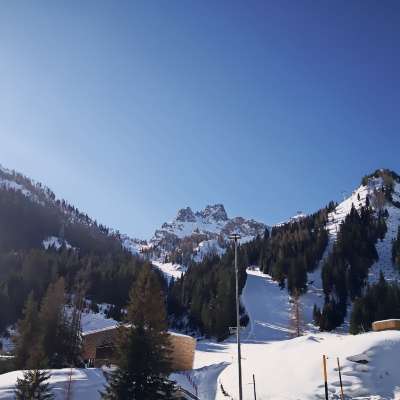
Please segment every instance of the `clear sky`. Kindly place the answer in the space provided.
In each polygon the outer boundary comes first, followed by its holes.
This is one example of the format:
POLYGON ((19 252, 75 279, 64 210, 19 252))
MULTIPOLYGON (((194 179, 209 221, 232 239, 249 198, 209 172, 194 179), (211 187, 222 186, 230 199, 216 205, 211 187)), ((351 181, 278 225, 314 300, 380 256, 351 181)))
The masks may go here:
POLYGON ((282 1, 52 1, 9 1, 0 2, 0 162, 46 184, 62 197, 101 222, 136 237, 148 238, 157 226, 175 216, 177 209, 188 205, 197 210, 210 203, 223 202, 230 216, 240 215, 275 224, 299 211, 312 212, 356 187, 363 175, 381 167, 400 170, 400 1, 282 1))

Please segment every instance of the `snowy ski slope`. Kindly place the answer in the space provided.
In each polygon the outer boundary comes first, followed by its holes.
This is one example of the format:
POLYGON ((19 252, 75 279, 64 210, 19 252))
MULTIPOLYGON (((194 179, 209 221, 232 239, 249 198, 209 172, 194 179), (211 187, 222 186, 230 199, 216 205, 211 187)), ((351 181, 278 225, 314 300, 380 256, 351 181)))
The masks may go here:
MULTIPOLYGON (((280 288, 270 278, 256 271, 248 271, 248 277, 242 298, 250 318, 249 326, 243 332, 242 359, 244 400, 253 400, 253 393, 251 383, 253 372, 256 377, 258 399, 290 400, 323 398, 324 392, 321 368, 322 353, 328 356, 328 374, 330 395, 332 399, 339 399, 338 375, 336 369, 336 357, 340 357, 343 368, 343 377, 346 395, 354 399, 400 399, 400 369, 398 363, 400 352, 400 332, 391 331, 376 333, 369 333, 355 336, 324 333, 309 333, 299 338, 289 339, 292 335, 293 330, 290 323, 290 309, 287 298, 275 292, 280 288), (366 360, 368 364, 360 364, 353 360, 366 360)), ((195 360, 195 368, 211 369, 218 365, 227 365, 218 378, 216 398, 212 392, 203 399, 215 400, 238 399, 237 390, 237 369, 236 344, 233 337, 222 343, 207 341, 199 342, 195 360), (230 397, 223 395, 222 388, 230 397)))

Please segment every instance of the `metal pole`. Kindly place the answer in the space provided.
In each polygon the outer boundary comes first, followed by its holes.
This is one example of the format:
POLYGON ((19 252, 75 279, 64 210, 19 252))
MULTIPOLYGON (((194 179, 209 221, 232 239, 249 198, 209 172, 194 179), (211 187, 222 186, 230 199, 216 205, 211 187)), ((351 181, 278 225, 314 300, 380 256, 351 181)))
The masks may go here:
POLYGON ((328 400, 328 392, 327 375, 326 358, 325 354, 324 356, 323 354, 323 364, 324 376, 325 394, 325 399, 328 400))
POLYGON ((337 357, 337 361, 339 377, 341 392, 341 400, 344 400, 344 394, 342 381, 341 372, 340 362, 339 361, 339 357, 337 357))
POLYGON ((255 380, 255 376, 253 373, 253 386, 254 396, 254 400, 257 400, 256 395, 256 387, 255 380))
POLYGON ((240 332, 240 321, 239 298, 239 287, 238 276, 237 253, 237 248, 239 235, 234 235, 235 247, 235 264, 236 286, 236 308, 237 330, 237 341, 238 363, 239 386, 239 400, 243 400, 242 387, 242 380, 241 359, 241 355, 240 332))

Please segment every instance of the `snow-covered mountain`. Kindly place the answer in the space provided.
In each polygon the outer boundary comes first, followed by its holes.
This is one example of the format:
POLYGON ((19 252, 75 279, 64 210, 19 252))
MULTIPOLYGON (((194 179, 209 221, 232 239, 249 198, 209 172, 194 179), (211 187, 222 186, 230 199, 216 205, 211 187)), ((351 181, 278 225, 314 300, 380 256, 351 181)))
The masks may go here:
POLYGON ((378 240, 376 247, 379 259, 370 269, 369 279, 370 283, 374 283, 378 279, 381 269, 387 280, 399 279, 399 274, 397 269, 393 265, 391 254, 392 248, 392 241, 396 238, 400 222, 400 179, 395 174, 393 180, 389 183, 392 189, 391 199, 385 198, 382 191, 388 183, 384 181, 385 170, 377 170, 375 173, 364 178, 362 184, 356 189, 331 212, 328 216, 328 222, 326 227, 328 231, 330 240, 327 251, 328 253, 333 243, 336 239, 341 224, 354 206, 357 210, 366 205, 367 198, 376 213, 380 210, 386 213, 386 219, 387 231, 383 240, 378 240))
POLYGON ((55 196, 53 192, 47 187, 38 182, 33 181, 35 180, 30 179, 15 171, 4 168, 0 163, 0 189, 7 190, 13 190, 21 192, 24 196, 35 202, 40 204, 53 203, 55 202, 55 196))
POLYGON ((246 241, 250 240, 259 234, 263 234, 266 228, 265 224, 252 220, 248 220, 241 217, 229 218, 223 204, 207 205, 203 210, 195 212, 189 207, 184 208, 179 210, 175 219, 171 222, 163 224, 160 229, 156 230, 154 235, 150 242, 156 245, 161 242, 170 235, 180 239, 194 235, 204 235, 210 238, 217 238, 221 236, 225 238, 233 233, 238 233, 242 236, 242 240, 246 241))
MULTIPOLYGON (((69 231, 66 227, 73 225, 85 227, 86 233, 98 238, 102 235, 103 239, 118 241, 122 247, 134 254, 138 254, 141 248, 146 246, 147 242, 139 239, 131 238, 101 224, 69 203, 62 199, 58 199, 53 191, 41 183, 36 181, 13 170, 10 170, 0 165, 0 192, 5 194, 10 193, 22 194, 29 202, 40 207, 40 212, 43 217, 38 222, 44 226, 36 226, 35 230, 42 232, 41 242, 44 249, 53 248, 58 249, 62 247, 79 249, 79 245, 72 246, 64 236, 64 231, 67 236, 69 231), (45 218, 51 220, 51 224, 43 221, 45 218)), ((18 215, 22 203, 17 206, 13 207, 12 200, 8 200, 4 199, 10 207, 18 215)), ((25 224, 30 224, 27 220, 25 224)))
POLYGON ((263 235, 267 226, 263 223, 241 217, 229 218, 223 204, 216 204, 214 205, 208 205, 202 210, 194 212, 189 206, 179 210, 176 217, 170 222, 163 223, 161 228, 157 229, 149 242, 150 247, 157 250, 159 256, 163 257, 179 248, 187 253, 191 253, 193 257, 196 261, 200 261, 207 255, 211 253, 219 255, 223 253, 229 239, 229 235, 236 233, 240 234, 242 243, 252 240, 258 235, 263 235))

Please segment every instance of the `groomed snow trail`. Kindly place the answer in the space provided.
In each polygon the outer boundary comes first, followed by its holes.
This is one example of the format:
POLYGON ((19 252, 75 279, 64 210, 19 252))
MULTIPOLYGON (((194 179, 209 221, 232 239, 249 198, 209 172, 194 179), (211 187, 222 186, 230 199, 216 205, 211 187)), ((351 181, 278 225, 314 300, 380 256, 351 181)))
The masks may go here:
MULTIPOLYGON (((246 359, 246 352, 255 346, 265 346, 269 343, 284 340, 293 336, 293 331, 290 326, 290 308, 289 297, 286 290, 281 290, 278 284, 272 280, 270 276, 263 274, 257 269, 253 270, 249 269, 247 273, 247 281, 242 293, 241 300, 249 316, 249 325, 241 332, 244 363, 246 359)), ((232 370, 236 371, 237 359, 237 349, 234 335, 220 344, 213 341, 199 341, 195 357, 195 369, 202 368, 205 377, 209 370, 216 379, 218 375, 214 374, 213 364, 217 363, 223 367, 219 372, 223 371, 217 381, 217 394, 213 391, 203 395, 205 400, 213 400, 221 395, 226 400, 227 398, 222 394, 221 383, 226 393, 235 393, 230 382, 224 384, 224 376, 232 370)), ((208 383, 211 378, 207 378, 208 383)))
POLYGON ((287 339, 294 333, 290 327, 289 316, 290 310, 289 297, 286 290, 282 290, 277 283, 273 281, 271 277, 262 273, 258 270, 249 270, 247 272, 247 280, 242 295, 241 300, 246 310, 249 317, 249 323, 247 328, 242 334, 243 342, 266 342, 274 340, 282 340, 287 339))

